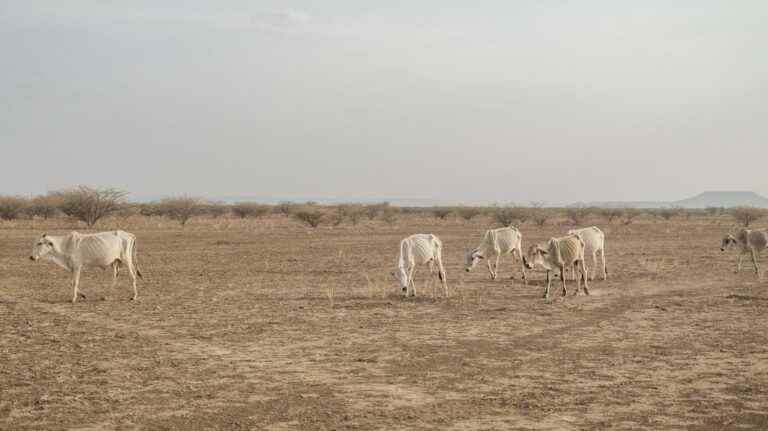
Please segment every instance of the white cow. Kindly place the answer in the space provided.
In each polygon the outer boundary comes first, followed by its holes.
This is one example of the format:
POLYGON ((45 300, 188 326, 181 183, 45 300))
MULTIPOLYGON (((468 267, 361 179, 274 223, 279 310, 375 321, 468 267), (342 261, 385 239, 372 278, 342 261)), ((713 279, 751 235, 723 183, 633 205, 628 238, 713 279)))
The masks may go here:
POLYGON ((532 245, 529 249, 527 255, 524 259, 525 264, 528 269, 532 269, 537 265, 541 266, 546 270, 547 278, 547 284, 543 298, 548 298, 551 282, 551 272, 556 269, 560 271, 562 283, 562 293, 564 297, 567 293, 564 272, 565 268, 578 266, 580 270, 581 274, 574 296, 578 294, 581 287, 581 281, 583 280, 585 294, 589 295, 587 280, 587 273, 584 263, 584 256, 585 244, 582 238, 578 235, 569 235, 569 236, 558 238, 551 238, 546 245, 532 245))
POLYGON ((743 229, 734 234, 729 234, 724 237, 721 244, 721 252, 735 246, 739 246, 739 254, 737 260, 737 273, 741 271, 741 266, 743 255, 749 253, 751 256, 756 274, 760 279, 760 272, 758 264, 758 260, 760 256, 760 252, 768 247, 768 233, 762 231, 743 229))
POLYGON ((443 286, 446 298, 448 295, 448 290, 445 270, 442 261, 442 243, 438 237, 432 234, 414 234, 402 240, 400 244, 400 251, 396 263, 396 269, 392 274, 399 282, 402 290, 406 296, 416 296, 416 291, 413 276, 417 265, 429 264, 430 274, 434 273, 434 265, 437 264, 437 274, 443 286))
POLYGON ((466 256, 465 267, 466 272, 470 272, 481 259, 486 259, 489 272, 493 281, 498 277, 498 265, 501 255, 512 254, 513 258, 519 258, 521 263, 522 280, 526 280, 525 268, 522 262, 522 236, 518 229, 514 227, 505 227, 501 228, 486 230, 479 246, 468 252, 466 256))
MULTIPOLYGON (((602 279, 607 280, 607 271, 605 251, 605 234, 597 227, 594 226, 585 228, 569 230, 568 235, 579 234, 585 243, 585 257, 590 256, 592 257, 592 268, 594 271, 589 279, 593 281, 597 274, 597 253, 600 251, 602 263, 602 279)), ((570 268, 573 270, 572 274, 574 281, 576 278, 575 268, 570 268)), ((587 266, 587 273, 590 274, 590 268, 587 266)))
POLYGON ((85 298, 84 294, 78 294, 80 274, 83 267, 94 267, 104 269, 111 267, 113 271, 113 277, 112 288, 116 284, 120 266, 125 264, 132 280, 133 290, 132 300, 137 299, 137 292, 136 277, 143 277, 138 267, 136 256, 136 236, 130 233, 121 230, 91 234, 81 234, 74 231, 66 235, 58 236, 44 234, 34 243, 30 259, 36 261, 43 259, 52 261, 61 267, 73 273, 73 294, 72 303, 76 302, 79 295, 85 298))

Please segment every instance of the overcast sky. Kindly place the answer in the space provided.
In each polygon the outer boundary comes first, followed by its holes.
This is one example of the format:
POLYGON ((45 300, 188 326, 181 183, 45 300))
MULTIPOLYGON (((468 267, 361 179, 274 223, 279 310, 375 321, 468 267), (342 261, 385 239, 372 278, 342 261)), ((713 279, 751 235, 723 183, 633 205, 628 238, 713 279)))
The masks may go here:
POLYGON ((0 1, 0 194, 42 193, 77 184, 121 187, 139 199, 183 193, 212 197, 259 196, 277 199, 379 199, 416 198, 469 203, 546 201, 551 203, 602 200, 674 200, 706 190, 753 190, 768 196, 768 1, 596 1, 426 0, 407 2, 347 0, 118 1, 114 0, 0 1))

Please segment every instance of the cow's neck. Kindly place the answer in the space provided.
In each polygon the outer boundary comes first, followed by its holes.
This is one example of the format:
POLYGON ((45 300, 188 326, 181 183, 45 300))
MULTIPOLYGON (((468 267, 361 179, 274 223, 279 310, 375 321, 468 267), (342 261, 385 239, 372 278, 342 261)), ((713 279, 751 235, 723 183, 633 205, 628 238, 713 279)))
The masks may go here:
POLYGON ((54 245, 53 249, 45 257, 59 266, 69 271, 73 271, 73 267, 71 263, 71 256, 64 253, 62 249, 64 237, 47 237, 54 245))

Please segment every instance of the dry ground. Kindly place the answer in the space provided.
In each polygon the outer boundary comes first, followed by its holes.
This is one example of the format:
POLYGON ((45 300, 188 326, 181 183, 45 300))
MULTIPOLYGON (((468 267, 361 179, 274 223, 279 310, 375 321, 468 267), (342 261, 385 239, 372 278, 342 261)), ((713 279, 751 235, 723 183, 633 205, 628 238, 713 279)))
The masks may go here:
MULTIPOLYGON (((507 277, 520 271, 509 259, 502 261, 500 281, 491 282, 483 269, 466 275, 461 269, 463 252, 478 241, 487 221, 447 222, 409 218, 390 226, 382 224, 309 230, 288 222, 275 221, 198 223, 183 231, 167 223, 140 223, 123 227, 139 236, 139 260, 145 275, 137 302, 130 302, 127 277, 111 292, 108 272, 89 271, 82 281, 87 300, 72 305, 68 274, 51 264, 26 261, 33 240, 43 226, 0 224, 0 428, 5 429, 415 429, 483 430, 516 429, 767 429, 768 421, 768 281, 758 282, 749 270, 733 275, 735 255, 719 251, 719 239, 727 227, 705 220, 606 225, 610 280, 592 282, 592 296, 560 298, 555 288, 552 302, 541 300, 543 273, 535 273, 529 287, 507 277), (446 300, 424 287, 425 270, 417 273, 420 298, 403 300, 388 275, 401 237, 414 232, 433 232, 443 239, 452 297, 446 300)), ((525 245, 565 231, 567 226, 525 227, 525 245)), ((66 232, 65 227, 46 226, 49 233, 66 232)))

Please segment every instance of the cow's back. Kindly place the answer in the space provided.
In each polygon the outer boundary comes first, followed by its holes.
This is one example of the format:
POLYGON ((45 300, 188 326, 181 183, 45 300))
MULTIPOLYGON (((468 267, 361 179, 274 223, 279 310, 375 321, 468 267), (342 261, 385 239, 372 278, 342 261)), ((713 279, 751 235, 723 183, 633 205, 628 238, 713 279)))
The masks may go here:
POLYGON ((431 234, 414 234, 407 238, 412 246, 412 251, 415 263, 420 264, 424 263, 435 257, 435 252, 440 243, 439 239, 435 236, 431 234))
POLYGON ((499 228, 494 230, 496 238, 498 250, 502 253, 507 253, 514 249, 519 247, 520 237, 520 233, 516 228, 510 227, 506 227, 504 228, 499 228))
POLYGON ((578 234, 584 241, 586 254, 590 254, 596 251, 604 249, 605 234, 600 229, 593 225, 592 227, 570 230, 568 234, 578 234))

